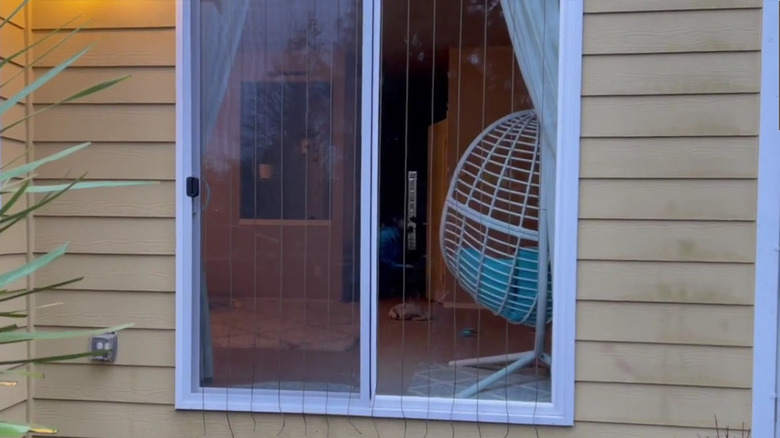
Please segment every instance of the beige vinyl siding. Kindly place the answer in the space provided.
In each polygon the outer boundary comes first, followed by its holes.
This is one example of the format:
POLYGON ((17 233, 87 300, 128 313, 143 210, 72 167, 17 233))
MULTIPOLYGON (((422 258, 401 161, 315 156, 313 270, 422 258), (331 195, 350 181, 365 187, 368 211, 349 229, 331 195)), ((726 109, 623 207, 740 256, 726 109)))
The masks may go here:
MULTIPOLYGON (((733 428, 751 422, 753 290, 760 30, 761 13, 759 0, 586 0, 577 321, 575 427, 539 427, 539 437, 658 438, 708 436, 714 419, 733 428)), ((132 78, 113 90, 52 112, 36 125, 36 152, 43 156, 77 141, 92 140, 97 143, 69 161, 44 168, 43 177, 53 179, 89 171, 88 178, 155 179, 161 184, 151 187, 87 191, 69 194, 46 209, 37 221, 36 251, 44 251, 69 238, 72 252, 40 277, 42 281, 87 275, 72 291, 40 297, 41 303, 64 302, 59 308, 40 310, 36 324, 58 330, 134 321, 136 327, 121 334, 119 359, 114 365, 94 364, 84 359, 42 367, 49 377, 35 386, 37 422, 55 425, 68 437, 111 437, 182 436, 237 437, 362 437, 427 436, 431 438, 506 436, 506 425, 456 423, 453 428, 445 422, 264 414, 177 412, 173 409, 174 303, 174 0, 118 0, 106 3, 81 0, 36 0, 35 28, 50 28, 80 9, 95 20, 78 44, 101 40, 97 50, 59 80, 60 87, 76 87, 116 75, 133 74, 132 78)), ((76 340, 63 343, 39 343, 40 354, 56 354, 81 345, 76 340)), ((64 91, 51 86, 36 94, 39 103, 56 100, 64 91)), ((530 426, 512 426, 508 436, 535 437, 537 432, 530 426)))
MULTIPOLYGON (((0 386, 0 419, 8 422, 25 423, 28 417, 28 382, 24 376, 6 375, 1 380, 16 381, 16 386, 0 386)), ((0 234, 0 274, 18 267, 26 262, 28 245, 27 223, 22 221, 0 234)), ((4 166, 11 165, 16 166, 25 162, 26 133, 24 123, 0 134, 0 165, 4 166)), ((25 27, 25 11, 21 11, 0 30, 0 59, 5 59, 25 48, 25 37, 28 31, 25 27)), ((6 83, 0 90, 0 100, 5 100, 13 96, 23 89, 25 85, 24 65, 27 59, 22 55, 9 62, 0 70, 0 83, 6 83)), ((23 359, 28 357, 28 345, 23 343, 0 345, 0 356, 5 360, 23 359)), ((24 117, 25 100, 1 116, 0 126, 7 126, 24 117)), ((0 304, 0 308, 5 311, 26 309, 27 302, 23 299, 17 299, 0 304)), ((17 1, 2 1, 0 7, 0 20, 6 19, 17 6, 17 1)), ((17 324, 23 327, 27 325, 27 319, 0 318, 0 326, 17 324)), ((24 288, 26 284, 23 280, 15 283, 13 288, 24 288)), ((16 210, 27 205, 22 198, 16 210)), ((3 195, 1 203, 11 196, 3 195)), ((9 365, 0 367, 9 370, 9 365)))

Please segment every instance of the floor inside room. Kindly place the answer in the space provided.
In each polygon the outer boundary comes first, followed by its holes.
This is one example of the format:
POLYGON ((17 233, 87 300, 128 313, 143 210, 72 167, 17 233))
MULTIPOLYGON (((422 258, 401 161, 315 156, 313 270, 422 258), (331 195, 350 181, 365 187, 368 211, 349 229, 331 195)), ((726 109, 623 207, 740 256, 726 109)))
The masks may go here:
MULTIPOLYGON (((212 340, 214 351, 215 377, 210 387, 253 387, 259 389, 293 389, 311 391, 325 390, 346 391, 355 390, 359 380, 359 346, 360 342, 359 303, 327 302, 308 302, 305 306, 301 300, 291 300, 281 303, 277 300, 236 299, 232 301, 216 298, 211 299, 212 340)), ((389 315, 392 308, 402 302, 398 298, 380 301, 378 311, 379 321, 377 334, 378 366, 377 393, 384 395, 407 395, 449 397, 493 373, 497 367, 453 366, 448 363, 453 360, 527 351, 533 348, 534 332, 532 328, 511 325, 483 310, 446 308, 440 304, 422 300, 413 301, 426 312, 430 312, 430 319, 422 321, 392 319, 389 315)), ((551 386, 548 368, 530 366, 510 374, 479 393, 481 399, 549 402, 551 386)))

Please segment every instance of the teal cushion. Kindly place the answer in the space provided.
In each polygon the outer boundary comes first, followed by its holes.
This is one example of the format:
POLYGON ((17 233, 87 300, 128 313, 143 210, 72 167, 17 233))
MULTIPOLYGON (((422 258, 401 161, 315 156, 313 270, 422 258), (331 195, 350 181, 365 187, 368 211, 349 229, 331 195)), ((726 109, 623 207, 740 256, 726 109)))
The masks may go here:
MULTIPOLYGON (((521 248, 514 259, 490 257, 473 248, 461 248, 457 258, 459 282, 472 295, 476 302, 513 323, 534 326, 536 322, 536 304, 538 276, 538 253, 536 249, 521 248)), ((552 306, 551 273, 548 268, 547 321, 552 320, 552 306)))

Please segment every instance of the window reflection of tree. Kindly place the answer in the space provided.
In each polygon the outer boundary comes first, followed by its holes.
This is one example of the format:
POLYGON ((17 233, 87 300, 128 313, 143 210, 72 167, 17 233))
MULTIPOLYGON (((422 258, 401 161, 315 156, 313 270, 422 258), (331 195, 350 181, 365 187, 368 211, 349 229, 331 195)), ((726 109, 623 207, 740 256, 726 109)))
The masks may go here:
POLYGON ((332 139, 332 85, 329 80, 322 80, 333 73, 331 42, 323 37, 319 21, 311 15, 305 25, 292 34, 288 41, 286 54, 303 60, 303 70, 290 69, 277 60, 270 70, 273 79, 255 83, 244 83, 242 89, 242 120, 241 124, 242 164, 242 201, 241 216, 245 218, 270 219, 294 219, 328 220, 331 215, 330 191, 335 148, 332 139))

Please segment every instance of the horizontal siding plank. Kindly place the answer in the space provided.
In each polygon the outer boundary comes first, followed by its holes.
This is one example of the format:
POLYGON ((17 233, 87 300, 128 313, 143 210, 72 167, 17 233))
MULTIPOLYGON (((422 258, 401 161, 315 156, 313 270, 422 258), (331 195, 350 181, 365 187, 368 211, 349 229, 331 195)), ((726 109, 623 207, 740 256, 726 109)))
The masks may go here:
POLYGON ((156 185, 127 187, 101 188, 85 190, 74 190, 63 195, 36 212, 37 217, 46 216, 63 216, 126 217, 144 217, 175 218, 175 182, 162 182, 156 185))
POLYGON ((5 98, 9 98, 19 93, 23 89, 25 85, 24 81, 25 75, 21 66, 11 63, 9 63, 4 65, 0 71, 0 84, 5 84, 0 89, 0 97, 5 98))
MULTIPOLYGON (((25 298, 23 297, 18 297, 0 303, 0 311, 7 312, 24 311, 28 309, 25 298)), ((0 327, 14 325, 20 328, 27 327, 28 318, 16 318, 0 317, 0 327)))
MULTIPOLYGON (((6 386, 0 387, 0 410, 2 410, 13 407, 22 402, 27 400, 27 389, 28 387, 26 378, 24 376, 8 375, 3 375, 1 380, 8 381, 13 381, 18 383, 14 386, 6 386)), ((7 421, 4 415, 2 420, 7 421)))
POLYGON ((132 323, 134 328, 143 329, 174 329, 175 313, 175 302, 171 293, 126 292, 60 290, 39 292, 36 298, 36 305, 62 303, 54 307, 36 310, 36 325, 56 327, 108 327, 119 324, 132 323))
POLYGON ((742 347, 752 347, 753 331, 753 306, 729 306, 686 304, 598 302, 579 301, 577 309, 577 339, 585 341, 700 345, 742 347))
POLYGON ((169 383, 175 381, 174 368, 140 367, 125 366, 117 367, 108 364, 97 363, 92 365, 72 364, 43 364, 35 367, 46 376, 34 385, 35 400, 44 399, 94 401, 163 404, 174 404, 174 387, 169 383))
MULTIPOLYGON (((93 143, 89 147, 67 157, 46 164, 40 167, 37 172, 40 179, 57 179, 77 175, 84 175, 85 179, 151 180, 160 180, 171 181, 175 180, 175 143, 93 143)), ((42 158, 59 152, 74 145, 73 143, 36 143, 36 158, 42 158)))
POLYGON ((750 8, 761 8, 762 4, 762 0, 676 0, 671 2, 667 0, 588 0, 584 2, 584 12, 589 13, 624 12, 635 11, 653 11, 686 10, 727 9, 750 8))
POLYGON ((82 142, 86 141, 103 142, 175 142, 175 107, 171 105, 110 105, 78 105, 65 105, 54 108, 36 116, 36 127, 34 135, 35 142, 82 142))
POLYGON ((0 144, 0 162, 3 167, 7 166, 11 166, 15 167, 23 163, 26 147, 25 142, 14 139, 8 138, 1 136, 2 140, 0 144))
POLYGON ((579 218, 584 219, 651 219, 674 220, 736 220, 751 221, 755 219, 757 185, 755 180, 637 180, 587 179, 580 182, 579 218))
POLYGON ((751 422, 751 391, 747 389, 734 389, 641 385, 581 383, 577 385, 575 396, 575 421, 601 421, 605 422, 669 426, 706 427, 712 424, 715 417, 722 428, 728 427, 732 432, 751 422))
MULTIPOLYGON (((116 1, 70 0, 66 2, 58 0, 35 0, 36 4, 32 11, 32 24, 35 29, 54 29, 63 25, 65 21, 74 18, 78 15, 89 18, 89 29, 116 28, 147 28, 164 27, 171 28, 175 26, 175 3, 171 1, 149 0, 116 1)), ((76 20, 75 25, 82 21, 76 20)))
MULTIPOLYGON (((18 6, 18 2, 13 2, 5 1, 0 3, 0 18, 4 19, 10 16, 10 15, 18 6)), ((11 19, 11 23, 12 23, 18 26, 23 26, 24 22, 24 11, 20 11, 11 19)))
POLYGON ((752 385, 752 348, 736 347, 738 348, 682 345, 639 344, 579 341, 576 346, 577 381, 593 382, 675 385, 727 388, 739 388, 750 389, 752 385))
MULTIPOLYGON (((150 330, 134 328, 121 331, 119 335, 120 343, 116 361, 111 366, 134 366, 175 367, 175 332, 171 330, 150 330)), ((68 354, 79 351, 85 351, 85 340, 81 338, 72 338, 53 341, 35 341, 36 355, 41 356, 52 356, 68 354)), ((74 327, 61 327, 45 326, 36 320, 36 329, 56 332, 69 330, 74 327)), ((62 362, 62 363, 85 364, 95 364, 89 358, 80 358, 62 362)), ((125 316, 129 316, 126 311, 119 321, 126 321, 125 316)), ((114 324, 118 320, 114 320, 109 326, 114 324)), ((170 302, 175 301, 171 295, 170 302)), ((173 324, 173 319, 169 322, 173 324)))
POLYGON ((755 259, 755 224, 751 222, 654 221, 580 220, 579 225, 578 248, 579 258, 585 260, 675 261, 688 262, 716 262, 753 263, 755 259))
POLYGON ((754 304, 754 278, 755 272, 753 264, 642 262, 578 261, 577 290, 578 299, 596 301, 642 302, 657 302, 703 304, 750 305, 754 304))
MULTIPOLYGON (((10 228, 0 233, 0 254, 15 254, 26 253, 27 249, 26 228, 26 221, 21 221, 14 225, 10 228)), ((10 195, 3 195, 3 201, 6 201, 10 195)))
MULTIPOLYGON (((25 264, 26 260, 25 254, 0 254, 0 272, 8 272, 18 268, 25 264)), ((6 286, 7 289, 12 290, 26 287, 24 277, 6 286)))
POLYGON ((36 221, 35 252, 48 252, 65 243, 69 243, 68 252, 72 254, 139 254, 174 255, 175 241, 175 223, 172 219, 136 218, 69 218, 37 217, 36 221))
POLYGON ((9 407, 8 407, 0 411, 0 416, 3 420, 3 421, 20 424, 24 424, 26 420, 27 405, 26 400, 9 407))
MULTIPOLYGON (((306 436, 329 436, 343 438, 380 438, 400 436, 426 436, 430 438, 472 438, 476 436, 503 437, 508 433, 513 437, 539 436, 543 438, 578 438, 583 437, 616 438, 703 437, 714 436, 711 427, 712 419, 701 428, 684 428, 603 423, 579 421, 572 427, 509 426, 502 424, 384 419, 338 416, 327 417, 293 415, 233 413, 227 418, 224 412, 174 411, 172 406, 121 403, 38 400, 35 406, 39 423, 57 425, 61 435, 88 438, 104 438, 106 430, 111 430, 112 438, 161 437, 202 437, 216 438, 277 436, 281 438, 298 438, 306 436)), ((639 391, 633 394, 640 397, 643 393, 639 391)), ((642 387, 629 387, 635 391, 642 387)))
POLYGON ((628 95, 689 94, 758 93, 760 88, 760 52, 752 52, 664 54, 636 55, 628 57, 620 55, 587 56, 583 57, 583 72, 582 95, 587 96, 628 95))
POLYGON ((692 52, 752 51, 761 50, 761 9, 741 9, 734 10, 681 11, 604 14, 589 14, 585 16, 583 50, 584 55, 601 54, 675 53, 692 52))
MULTIPOLYGON (((27 343, 21 342, 17 343, 4 344, 0 345, 0 357, 2 357, 4 361, 11 360, 23 360, 27 358, 27 343)), ((5 370, 13 368, 19 365, 0 365, 0 370, 5 370)), ((2 389, 0 387, 0 392, 2 389)))
MULTIPOLYGON (((21 120, 25 117, 25 107, 22 103, 18 103, 0 115, 0 126, 7 127, 21 120)), ((3 132, 1 137, 24 142, 26 138, 25 127, 25 123, 19 123, 3 132)))
POLYGON ((758 137, 694 137, 685 138, 584 138, 581 142, 581 157, 580 174, 582 178, 679 178, 704 179, 757 178, 758 137))
MULTIPOLYGON (((128 68, 91 67, 87 68, 72 68, 62 72, 35 92, 35 104, 46 104, 55 103, 81 90, 102 82, 119 78, 129 74, 130 77, 109 88, 75 101, 76 104, 87 103, 111 104, 115 103, 132 104, 154 103, 159 104, 175 104, 175 69, 170 67, 146 67, 128 68)), ((35 69, 36 76, 40 76, 48 72, 48 68, 35 69)), ((127 2, 117 2, 117 4, 127 4, 127 2)))
MULTIPOLYGON (((7 58, 19 52, 25 48, 24 39, 25 41, 25 30, 17 25, 10 25, 0 28, 0 40, 4 42, 0 47, 0 58, 7 58)), ((25 54, 21 54, 11 61, 19 65, 24 65, 25 54)), ((22 12, 15 17, 23 17, 24 13, 22 12)))
MULTIPOLYGON (((98 43, 74 63, 74 67, 87 66, 101 67, 164 66, 171 67, 175 66, 175 29, 134 29, 132 30, 84 30, 72 37, 46 56, 40 59, 37 65, 43 67, 52 67, 59 64, 89 45, 98 43)), ((60 42, 62 38, 50 38, 37 46, 38 53, 44 53, 60 42)), ((46 35, 47 31, 36 31, 32 34, 37 41, 46 35)))
POLYGON ((692 95, 625 97, 585 97, 582 101, 582 137, 668 137, 691 136, 754 136, 758 134, 759 107, 758 94, 737 94, 735 95, 692 95))
POLYGON ((174 277, 175 270, 174 257, 166 256, 89 255, 66 254, 40 270, 36 276, 36 281, 40 284, 52 284, 74 278, 84 277, 84 279, 73 285, 81 290, 169 292, 173 292, 175 284, 174 277))

